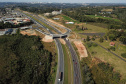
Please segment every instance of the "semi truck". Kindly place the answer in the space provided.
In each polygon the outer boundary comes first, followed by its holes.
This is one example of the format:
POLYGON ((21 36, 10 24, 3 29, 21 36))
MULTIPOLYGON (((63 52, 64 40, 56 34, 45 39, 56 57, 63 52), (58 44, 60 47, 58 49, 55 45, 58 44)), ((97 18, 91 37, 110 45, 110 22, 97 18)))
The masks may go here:
POLYGON ((61 81, 62 81, 62 78, 63 72, 59 72, 59 76, 58 80, 61 81))

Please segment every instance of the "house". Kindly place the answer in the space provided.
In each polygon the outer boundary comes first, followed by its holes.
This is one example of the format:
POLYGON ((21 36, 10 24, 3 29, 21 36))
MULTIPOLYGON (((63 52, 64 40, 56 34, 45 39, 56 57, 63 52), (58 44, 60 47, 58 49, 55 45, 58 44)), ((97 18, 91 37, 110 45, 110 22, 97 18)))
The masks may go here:
POLYGON ((110 42, 110 46, 115 46, 115 43, 114 42, 110 42))
POLYGON ((74 22, 66 22, 66 24, 74 24, 74 22))
POLYGON ((59 20, 61 18, 53 18, 53 20, 59 20))
POLYGON ((52 15, 58 15, 62 13, 62 10, 58 11, 54 11, 53 10, 52 15))
POLYGON ((50 13, 44 13, 44 16, 50 16, 52 14, 50 13))
POLYGON ((24 27, 20 27, 21 30, 24 30, 32 28, 32 26, 26 26, 24 27))

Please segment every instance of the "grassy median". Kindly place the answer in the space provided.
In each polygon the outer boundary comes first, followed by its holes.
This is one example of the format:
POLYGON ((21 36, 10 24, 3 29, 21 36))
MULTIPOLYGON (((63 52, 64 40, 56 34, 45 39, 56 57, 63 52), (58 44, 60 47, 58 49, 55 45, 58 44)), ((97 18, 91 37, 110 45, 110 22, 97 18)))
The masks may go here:
POLYGON ((64 54, 64 84, 73 84, 73 64, 72 63, 70 51, 69 51, 67 46, 62 44, 62 46, 64 54))

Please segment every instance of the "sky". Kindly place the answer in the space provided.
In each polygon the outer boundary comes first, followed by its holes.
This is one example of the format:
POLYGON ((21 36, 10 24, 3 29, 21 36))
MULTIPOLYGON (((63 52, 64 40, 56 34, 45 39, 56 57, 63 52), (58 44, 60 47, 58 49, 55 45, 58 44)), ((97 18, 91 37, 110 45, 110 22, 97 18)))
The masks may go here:
POLYGON ((126 3, 126 0, 0 0, 0 2, 52 2, 65 3, 126 3))

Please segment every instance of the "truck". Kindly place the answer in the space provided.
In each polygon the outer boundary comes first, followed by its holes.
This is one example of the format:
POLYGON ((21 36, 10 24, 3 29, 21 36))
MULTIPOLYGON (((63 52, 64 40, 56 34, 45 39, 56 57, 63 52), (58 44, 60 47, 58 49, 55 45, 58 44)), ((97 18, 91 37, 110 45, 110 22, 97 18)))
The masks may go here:
POLYGON ((61 81, 62 81, 62 78, 63 72, 59 72, 59 76, 58 80, 61 81))

